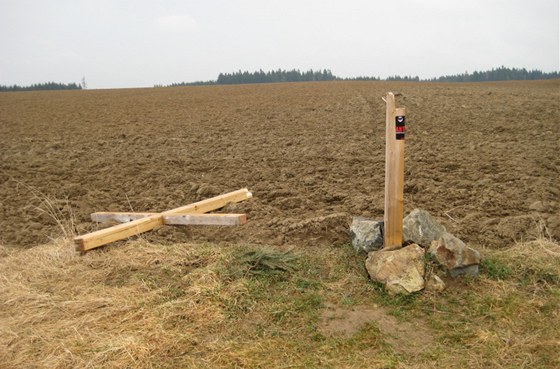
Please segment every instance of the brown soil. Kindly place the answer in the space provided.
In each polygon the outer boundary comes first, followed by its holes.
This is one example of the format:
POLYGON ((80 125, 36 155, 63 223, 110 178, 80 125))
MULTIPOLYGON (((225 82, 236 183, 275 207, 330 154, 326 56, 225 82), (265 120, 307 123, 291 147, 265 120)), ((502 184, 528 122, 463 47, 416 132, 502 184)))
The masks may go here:
POLYGON ((250 223, 239 228, 166 227, 142 236, 158 242, 212 241, 310 246, 349 242, 347 231, 352 215, 382 218, 384 183, 384 104, 381 98, 388 90, 398 91, 397 105, 407 107, 405 211, 418 207, 428 210, 452 232, 467 242, 490 247, 510 246, 512 241, 536 237, 538 221, 544 222, 555 239, 560 239, 559 178, 560 159, 558 155, 560 81, 465 84, 351 82, 311 83, 116 90, 0 93, 0 243, 18 247, 35 245, 62 234, 61 226, 39 209, 46 209, 45 198, 50 199, 60 221, 74 219, 78 234, 97 228, 88 219, 93 211, 162 211, 247 186, 256 196, 250 201, 230 206, 223 211, 247 212, 250 223))

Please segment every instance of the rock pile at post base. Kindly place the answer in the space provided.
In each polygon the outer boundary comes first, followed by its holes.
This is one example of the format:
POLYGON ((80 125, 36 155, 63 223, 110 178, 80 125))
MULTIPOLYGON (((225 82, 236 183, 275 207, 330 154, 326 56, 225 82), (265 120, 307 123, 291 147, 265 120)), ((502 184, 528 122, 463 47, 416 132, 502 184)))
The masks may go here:
POLYGON ((382 250, 383 240, 383 222, 359 217, 354 218, 350 228, 352 244, 356 251, 364 251, 369 253, 365 263, 368 273, 373 280, 383 283, 389 293, 412 293, 427 288, 432 291, 440 291, 444 289, 445 285, 441 278, 434 274, 425 276, 425 253, 428 252, 446 271, 452 277, 463 275, 477 275, 481 258, 479 252, 469 247, 462 241, 450 233, 425 210, 415 209, 403 219, 403 241, 406 246, 400 249, 390 251, 382 250))

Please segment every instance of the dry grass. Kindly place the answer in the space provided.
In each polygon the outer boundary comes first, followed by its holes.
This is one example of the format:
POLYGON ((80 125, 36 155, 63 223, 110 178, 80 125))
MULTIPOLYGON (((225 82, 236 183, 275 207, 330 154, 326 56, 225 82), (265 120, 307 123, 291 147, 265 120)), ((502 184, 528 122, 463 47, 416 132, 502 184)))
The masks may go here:
POLYGON ((124 243, 80 255, 74 253, 70 243, 62 241, 26 250, 0 249, 0 368, 272 368, 442 368, 555 368, 560 364, 559 267, 559 244, 542 239, 500 251, 486 250, 480 278, 454 281, 444 293, 389 297, 376 285, 368 281, 363 269, 363 256, 354 254, 349 246, 320 249, 300 249, 295 257, 287 257, 290 267, 274 268, 270 274, 265 267, 257 274, 248 272, 256 263, 247 263, 247 255, 289 255, 279 250, 239 245, 222 246, 181 244, 166 246, 150 244, 142 240, 124 243), (400 341, 386 338, 375 321, 370 321, 351 335, 323 334, 319 327, 320 317, 326 305, 348 308, 379 308, 408 324, 424 325, 431 335, 432 346, 419 354, 409 354, 390 343, 400 341))
MULTIPOLYGON (((75 237, 77 233, 76 219, 68 198, 60 199, 54 198, 42 192, 38 189, 23 182, 11 178, 10 180, 15 183, 18 195, 21 193, 31 197, 31 203, 34 205, 29 205, 35 213, 46 216, 46 221, 55 224, 59 234, 64 239, 69 239, 75 237)), ((48 237, 52 241, 57 242, 58 238, 48 237)))

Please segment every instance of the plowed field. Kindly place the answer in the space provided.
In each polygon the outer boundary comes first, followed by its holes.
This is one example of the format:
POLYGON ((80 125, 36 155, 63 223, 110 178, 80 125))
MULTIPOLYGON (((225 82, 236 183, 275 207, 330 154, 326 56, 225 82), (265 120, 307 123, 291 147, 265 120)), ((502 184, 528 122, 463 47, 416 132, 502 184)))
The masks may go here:
POLYGON ((353 215, 382 218, 384 191, 384 136, 385 106, 381 98, 388 90, 398 92, 397 105, 407 107, 405 213, 417 207, 427 209, 451 231, 474 246, 505 247, 517 240, 529 239, 544 231, 560 240, 559 177, 560 81, 469 84, 390 83, 372 82, 336 82, 142 89, 0 93, 0 244, 27 248, 63 234, 59 221, 68 230, 71 222, 77 234, 95 230, 98 226, 90 222, 89 214, 96 211, 162 211, 247 186, 256 196, 248 202, 228 206, 223 212, 247 212, 250 223, 238 228, 187 227, 165 227, 142 236, 153 242, 225 242, 307 246, 348 243, 348 225, 353 215), (56 220, 46 213, 52 204, 56 220))

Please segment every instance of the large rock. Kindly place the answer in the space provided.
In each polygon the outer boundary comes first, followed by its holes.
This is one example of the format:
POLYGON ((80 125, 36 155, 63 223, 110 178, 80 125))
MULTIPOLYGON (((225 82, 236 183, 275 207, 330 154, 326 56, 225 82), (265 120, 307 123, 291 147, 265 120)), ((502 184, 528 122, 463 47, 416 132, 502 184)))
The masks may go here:
POLYGON ((424 247, 429 247, 433 241, 438 240, 446 230, 444 226, 438 223, 427 211, 420 209, 415 209, 403 219, 403 242, 410 242, 418 244, 424 247))
POLYGON ((461 275, 478 275, 478 266, 481 259, 478 251, 469 247, 462 241, 458 238, 447 232, 445 232, 437 241, 433 241, 429 249, 429 253, 442 265, 446 268, 451 276, 454 277, 461 275))
POLYGON ((373 280, 384 283, 387 290, 392 294, 399 293, 407 294, 424 289, 424 277, 425 269, 424 260, 425 250, 418 245, 414 244, 400 249, 388 251, 374 251, 369 253, 365 263, 368 273, 373 280))
POLYGON ((350 233, 353 247, 357 251, 364 251, 367 253, 380 248, 383 246, 383 221, 376 221, 360 217, 354 217, 350 229, 350 233))

